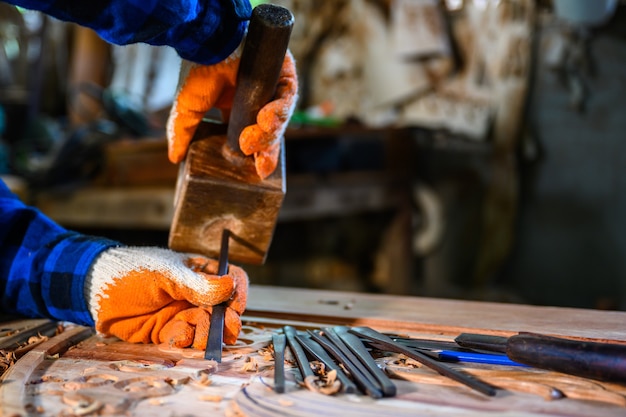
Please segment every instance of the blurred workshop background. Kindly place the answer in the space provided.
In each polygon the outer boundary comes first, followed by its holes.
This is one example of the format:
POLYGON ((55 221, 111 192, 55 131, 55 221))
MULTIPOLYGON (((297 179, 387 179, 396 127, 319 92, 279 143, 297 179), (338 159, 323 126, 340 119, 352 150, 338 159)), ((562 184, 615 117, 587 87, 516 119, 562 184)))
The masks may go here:
MULTIPOLYGON (((266 265, 248 267, 251 283, 604 309, 626 309, 626 2, 619 0, 339 0, 330 1, 279 0, 297 19, 289 46, 297 61, 301 91, 299 104, 285 137, 287 192, 266 265)), ((178 168, 167 161, 164 128, 178 78, 179 59, 173 50, 145 45, 111 46, 87 30, 0 2, 0 174, 16 193, 70 229, 114 238, 128 244, 166 246, 178 168)))

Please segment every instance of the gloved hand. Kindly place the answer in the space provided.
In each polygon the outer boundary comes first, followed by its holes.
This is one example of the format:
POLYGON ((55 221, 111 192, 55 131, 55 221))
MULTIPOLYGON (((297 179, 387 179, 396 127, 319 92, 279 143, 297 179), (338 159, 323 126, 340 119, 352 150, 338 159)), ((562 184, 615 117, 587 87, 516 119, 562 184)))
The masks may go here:
MULTIPOLYGON (((228 120, 232 106, 242 47, 241 46, 225 60, 215 65, 201 65, 183 61, 177 90, 167 126, 169 160, 174 163, 179 163, 185 158, 188 147, 198 125, 209 109, 216 108, 220 110, 224 120, 228 120)), ((297 98, 297 77, 294 60, 291 54, 288 50, 280 72, 275 99, 263 107, 258 114, 257 123, 244 129, 240 136, 240 148, 245 155, 254 155, 256 171, 262 179, 268 176, 276 169, 280 147, 280 139, 283 134, 293 112, 297 98)))
POLYGON ((198 256, 178 253, 170 250, 152 247, 139 248, 123 247, 108 249, 101 254, 92 265, 85 284, 85 295, 97 331, 106 335, 113 335, 132 343, 167 343, 175 347, 190 347, 205 350, 208 333, 212 306, 226 301, 228 306, 226 310, 224 328, 224 343, 234 345, 241 329, 240 315, 245 311, 248 286, 248 275, 239 267, 230 264, 228 274, 220 277, 215 275, 218 267, 217 261, 198 256))

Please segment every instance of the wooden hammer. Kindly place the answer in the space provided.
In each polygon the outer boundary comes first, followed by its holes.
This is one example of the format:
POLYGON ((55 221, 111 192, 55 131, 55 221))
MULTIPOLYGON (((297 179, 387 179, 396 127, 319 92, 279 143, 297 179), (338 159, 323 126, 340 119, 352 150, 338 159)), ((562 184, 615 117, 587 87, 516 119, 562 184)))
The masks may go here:
POLYGON ((239 67, 233 105, 228 125, 204 121, 199 125, 179 173, 176 190, 174 215, 169 236, 169 247, 175 251, 198 253, 214 258, 219 257, 221 237, 224 230, 228 230, 231 237, 228 260, 250 264, 263 264, 270 246, 280 209, 286 190, 284 152, 284 138, 281 138, 281 150, 276 171, 265 179, 261 179, 256 173, 253 156, 244 156, 239 147, 239 135, 244 128, 255 123, 258 111, 274 97, 279 76, 286 52, 294 20, 290 11, 280 6, 264 4, 253 9, 239 67))

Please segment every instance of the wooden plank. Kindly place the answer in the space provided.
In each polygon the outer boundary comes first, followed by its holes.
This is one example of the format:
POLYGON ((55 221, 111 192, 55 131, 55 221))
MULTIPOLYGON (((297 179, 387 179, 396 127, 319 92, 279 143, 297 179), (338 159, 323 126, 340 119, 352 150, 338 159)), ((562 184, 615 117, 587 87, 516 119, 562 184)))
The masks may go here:
POLYGON ((626 344, 626 312, 589 310, 572 308, 550 307, 471 301, 355 293, 252 285, 250 289, 246 314, 257 316, 299 320, 308 320, 349 325, 367 325, 378 328, 399 331, 426 332, 452 335, 464 332, 474 332, 507 336, 522 331, 526 331, 596 340, 608 340, 626 344))
POLYGON ((460 301, 411 297, 252 286, 249 307, 244 316, 244 328, 237 346, 225 349, 222 363, 202 360, 203 352, 190 349, 174 349, 167 346, 133 344, 92 334, 92 328, 76 327, 37 346, 10 369, 0 386, 0 415, 36 415, 46 416, 96 413, 134 416, 183 415, 261 415, 314 416, 418 415, 471 417, 478 416, 562 416, 583 417, 591 415, 624 416, 626 387, 606 384, 536 369, 458 365, 467 372, 474 373, 501 388, 495 397, 486 397, 423 368, 403 369, 394 355, 378 357, 380 367, 392 369, 398 392, 396 397, 376 400, 358 395, 326 396, 303 389, 296 384, 288 361, 286 393, 279 395, 272 392, 273 361, 260 350, 267 347, 273 333, 286 324, 293 324, 302 329, 340 323, 376 326, 380 330, 406 331, 414 337, 418 334, 435 339, 450 339, 458 330, 479 330, 489 333, 510 334, 519 330, 527 330, 597 339, 602 338, 626 339, 622 324, 626 313, 460 301), (550 399, 540 394, 552 385, 560 386, 570 398, 550 399))
POLYGON ((68 227, 103 227, 141 229, 155 229, 168 230, 171 223, 174 211, 173 204, 175 189, 170 187, 114 188, 98 187, 91 187, 72 193, 45 193, 38 195, 35 205, 47 215, 56 221, 68 227))
POLYGON ((104 187, 166 186, 174 188, 179 169, 177 165, 171 163, 167 156, 167 142, 165 137, 157 138, 122 139, 104 145, 104 164, 98 175, 94 180, 95 185, 104 187))
MULTIPOLYGON (((500 381, 504 373, 510 372, 514 381, 531 382, 540 376, 573 387, 587 385, 586 394, 580 389, 573 389, 572 393, 586 395, 587 401, 564 399, 549 401, 537 395, 512 389, 500 390, 495 397, 486 397, 420 369, 410 374, 419 381, 393 379, 399 391, 396 397, 376 400, 358 395, 327 396, 309 391, 297 386, 289 369, 286 394, 276 395, 271 388, 273 362, 257 352, 261 346, 267 346, 271 334, 284 323, 278 320, 252 328, 253 323, 247 321, 243 336, 252 340, 253 344, 226 350, 221 364, 201 359, 203 352, 190 349, 173 349, 158 345, 132 344, 96 335, 83 339, 91 334, 91 329, 78 327, 51 339, 19 360, 0 386, 0 416, 35 415, 46 416, 99 414, 138 416, 181 415, 198 416, 207 414, 233 416, 238 412, 250 417, 267 415, 340 417, 390 415, 404 416, 425 414, 433 417, 522 416, 562 416, 583 417, 592 415, 623 416, 626 386, 612 390, 580 380, 542 371, 523 369, 497 371, 492 382, 500 381)), ((397 368, 392 357, 382 357, 379 365, 397 368)), ((475 368, 472 372, 485 373, 485 368, 475 368)), ((296 296, 300 291, 288 292, 296 296)), ((396 297, 382 297, 392 301, 396 297)))

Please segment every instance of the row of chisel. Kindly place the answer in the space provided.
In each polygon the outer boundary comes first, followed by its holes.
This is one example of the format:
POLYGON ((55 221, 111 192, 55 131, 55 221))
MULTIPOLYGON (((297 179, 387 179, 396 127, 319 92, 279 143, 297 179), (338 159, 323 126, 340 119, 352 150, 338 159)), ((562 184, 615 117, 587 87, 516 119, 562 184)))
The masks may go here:
POLYGON ((496 391, 494 387, 473 376, 438 361, 418 350, 397 342, 385 335, 368 327, 358 327, 336 326, 313 330, 299 331, 291 326, 284 326, 281 333, 274 333, 273 338, 275 365, 274 390, 278 393, 285 392, 285 372, 284 367, 285 351, 288 346, 295 359, 303 381, 316 376, 310 362, 317 361, 322 363, 327 371, 335 371, 337 380, 341 383, 341 393, 363 393, 373 398, 391 397, 396 394, 396 386, 379 366, 372 355, 373 350, 403 354, 442 374, 486 395, 495 395, 496 391))

